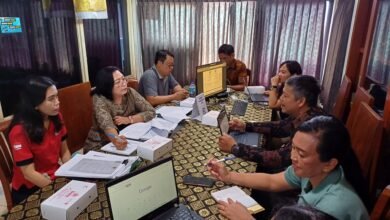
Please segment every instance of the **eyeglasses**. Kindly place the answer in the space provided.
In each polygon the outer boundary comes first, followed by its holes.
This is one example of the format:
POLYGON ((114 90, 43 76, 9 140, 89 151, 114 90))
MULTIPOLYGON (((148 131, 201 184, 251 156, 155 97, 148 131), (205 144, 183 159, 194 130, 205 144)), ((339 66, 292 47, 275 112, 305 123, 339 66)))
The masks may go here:
POLYGON ((127 82, 127 79, 124 77, 120 77, 122 78, 119 78, 115 80, 114 81, 114 85, 119 85, 124 82, 128 83, 127 82))

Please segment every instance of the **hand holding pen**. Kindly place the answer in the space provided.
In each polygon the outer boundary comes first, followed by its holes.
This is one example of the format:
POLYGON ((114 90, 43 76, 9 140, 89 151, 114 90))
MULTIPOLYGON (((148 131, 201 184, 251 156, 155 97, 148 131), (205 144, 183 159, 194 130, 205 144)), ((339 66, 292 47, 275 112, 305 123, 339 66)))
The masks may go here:
POLYGON ((205 164, 210 172, 212 176, 216 177, 217 179, 226 183, 230 183, 230 177, 231 171, 230 173, 227 169, 221 162, 228 160, 231 160, 237 157, 233 156, 230 156, 232 157, 226 157, 222 159, 218 160, 214 158, 211 159, 205 164))
POLYGON ((110 139, 114 145, 118 150, 124 150, 127 146, 127 141, 125 137, 123 136, 119 136, 115 134, 110 133, 106 133, 106 134, 110 139))

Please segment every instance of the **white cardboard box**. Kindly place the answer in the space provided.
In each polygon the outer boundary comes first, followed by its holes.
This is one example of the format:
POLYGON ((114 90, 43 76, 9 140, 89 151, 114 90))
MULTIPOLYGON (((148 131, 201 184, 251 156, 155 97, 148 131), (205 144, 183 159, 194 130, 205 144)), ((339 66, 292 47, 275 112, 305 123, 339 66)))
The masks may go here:
POLYGON ((144 142, 138 146, 137 151, 138 156, 151 161, 153 162, 154 161, 162 156, 172 150, 172 139, 159 136, 155 136, 150 139, 144 142))
POLYGON ((91 183, 87 182, 72 180, 54 194, 41 203, 41 209, 42 217, 49 220, 53 219, 58 220, 68 220, 75 219, 97 196, 97 188, 95 183, 91 183))
POLYGON ((218 123, 217 119, 220 112, 218 111, 210 111, 208 112, 204 115, 203 115, 201 123, 205 125, 208 125, 213 127, 217 127, 218 125, 218 123))

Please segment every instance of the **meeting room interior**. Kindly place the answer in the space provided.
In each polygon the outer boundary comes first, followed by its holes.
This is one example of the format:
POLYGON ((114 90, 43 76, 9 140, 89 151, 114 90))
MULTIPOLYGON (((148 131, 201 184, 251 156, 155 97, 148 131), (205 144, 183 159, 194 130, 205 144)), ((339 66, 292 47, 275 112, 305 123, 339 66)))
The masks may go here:
POLYGON ((277 219, 350 219, 390 219, 390 159, 390 120, 390 0, 72 0, 0 0, 0 219, 277 219))

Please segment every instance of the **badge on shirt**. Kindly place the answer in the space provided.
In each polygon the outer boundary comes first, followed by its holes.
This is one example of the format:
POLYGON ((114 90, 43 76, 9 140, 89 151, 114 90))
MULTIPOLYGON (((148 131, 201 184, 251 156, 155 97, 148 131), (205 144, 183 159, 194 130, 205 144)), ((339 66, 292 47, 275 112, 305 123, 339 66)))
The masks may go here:
POLYGON ((17 152, 17 150, 21 150, 22 146, 21 144, 17 144, 13 145, 14 148, 17 152))

